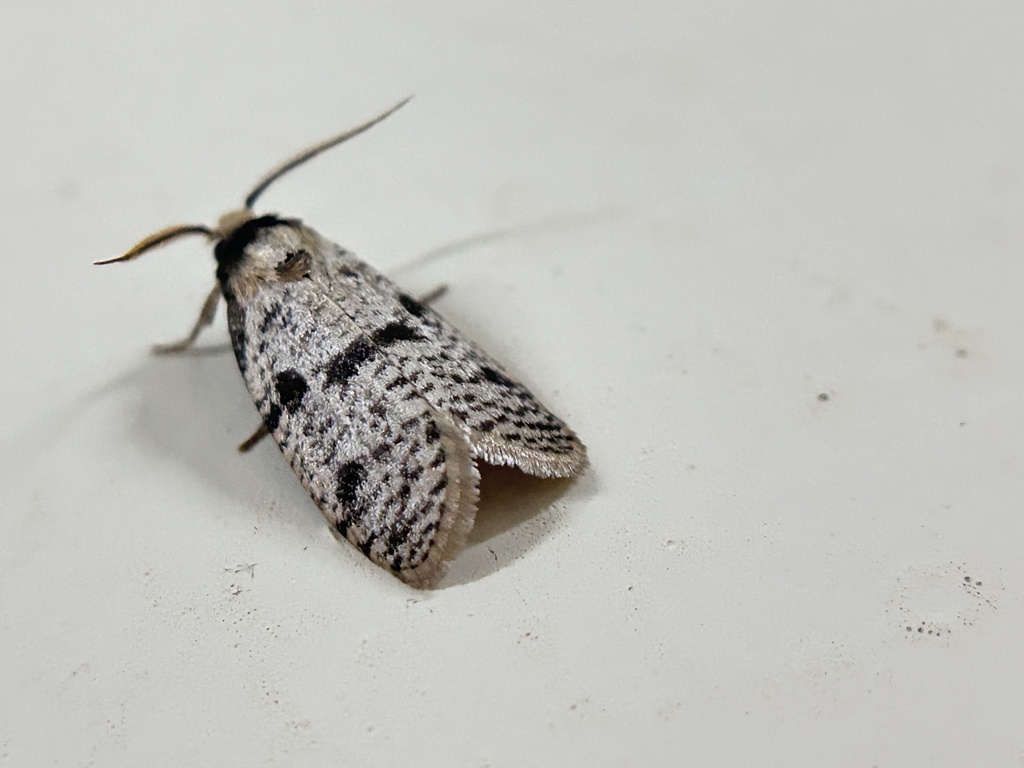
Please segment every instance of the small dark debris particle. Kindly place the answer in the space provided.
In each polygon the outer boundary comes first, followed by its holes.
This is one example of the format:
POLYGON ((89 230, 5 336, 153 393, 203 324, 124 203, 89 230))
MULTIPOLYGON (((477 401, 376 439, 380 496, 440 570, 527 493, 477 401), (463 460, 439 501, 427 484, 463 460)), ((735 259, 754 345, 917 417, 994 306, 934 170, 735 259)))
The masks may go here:
POLYGON ((822 402, 830 401, 830 397, 828 393, 822 392, 817 395, 817 399, 822 402))
POLYGON ((967 583, 971 583, 972 579, 973 578, 969 576, 965 576, 963 580, 967 583))
POLYGON ((967 349, 963 348, 958 348, 955 353, 956 357, 961 358, 965 358, 969 355, 967 349))

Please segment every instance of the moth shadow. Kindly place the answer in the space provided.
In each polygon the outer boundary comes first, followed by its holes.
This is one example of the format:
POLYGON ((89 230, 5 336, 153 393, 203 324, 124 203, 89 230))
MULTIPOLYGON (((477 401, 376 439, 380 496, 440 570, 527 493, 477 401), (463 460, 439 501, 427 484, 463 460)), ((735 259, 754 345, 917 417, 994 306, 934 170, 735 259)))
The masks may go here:
POLYGON ((165 460, 177 464, 225 497, 228 506, 251 511, 253 521, 267 508, 280 508, 289 512, 279 516, 297 528, 307 528, 311 519, 321 520, 320 514, 271 440, 267 440, 249 453, 241 454, 236 448, 260 424, 260 417, 246 389, 229 346, 217 342, 173 355, 148 355, 130 378, 138 393, 138 404, 131 427, 135 444, 165 460))
POLYGON ((525 474, 518 469, 480 464, 480 499, 475 524, 468 538, 466 549, 454 560, 448 573, 441 583, 442 587, 461 585, 481 579, 520 559, 547 536, 554 523, 552 506, 577 482, 572 478, 541 478, 525 474))
POLYGON ((606 206, 589 212, 570 212, 554 213, 537 220, 484 231, 452 240, 405 260, 389 269, 387 274, 393 277, 419 270, 428 265, 489 245, 544 236, 575 232, 607 224, 623 218, 632 211, 622 206, 606 206))

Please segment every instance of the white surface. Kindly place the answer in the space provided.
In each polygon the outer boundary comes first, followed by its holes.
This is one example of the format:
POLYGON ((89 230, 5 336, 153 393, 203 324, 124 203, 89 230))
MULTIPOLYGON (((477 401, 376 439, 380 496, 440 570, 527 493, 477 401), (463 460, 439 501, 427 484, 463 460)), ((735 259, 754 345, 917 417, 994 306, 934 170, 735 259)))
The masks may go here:
POLYGON ((0 565, 0 752, 4 765, 185 765, 648 766, 652 765, 1017 766, 1024 764, 1023 494, 1024 12, 1020 3, 655 3, 525 4, 502 12, 473 3, 35 3, 7 0, 0 7, 0 226, 3 393, 0 565), (487 478, 478 532, 440 591, 416 594, 337 541, 271 444, 242 457, 233 450, 257 422, 219 324, 203 338, 205 354, 155 360, 147 347, 187 331, 211 282, 212 260, 202 241, 183 242, 126 267, 91 267, 167 223, 215 221, 271 165, 307 143, 364 119, 412 91, 418 98, 381 126, 279 183, 261 207, 300 217, 418 292, 448 282, 440 310, 519 374, 589 443, 594 469, 578 483, 549 484, 504 473, 487 478))

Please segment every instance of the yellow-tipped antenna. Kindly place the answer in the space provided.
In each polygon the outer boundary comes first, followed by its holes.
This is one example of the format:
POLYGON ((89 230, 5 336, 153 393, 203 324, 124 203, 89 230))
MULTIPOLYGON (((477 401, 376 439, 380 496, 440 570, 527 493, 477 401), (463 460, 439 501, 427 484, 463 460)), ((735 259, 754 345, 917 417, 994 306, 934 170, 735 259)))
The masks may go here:
POLYGON ((286 173, 321 153, 341 143, 362 133, 388 117, 407 103, 413 96, 409 96, 379 115, 364 123, 306 149, 269 172, 256 185, 246 198, 244 204, 246 209, 251 209, 257 199, 269 185, 286 173))
POLYGON ((102 265, 133 260, 145 252, 165 244, 180 237, 195 234, 201 234, 211 238, 215 235, 214 231, 204 225, 180 225, 166 228, 142 240, 121 256, 111 259, 94 262, 95 265, 102 265))

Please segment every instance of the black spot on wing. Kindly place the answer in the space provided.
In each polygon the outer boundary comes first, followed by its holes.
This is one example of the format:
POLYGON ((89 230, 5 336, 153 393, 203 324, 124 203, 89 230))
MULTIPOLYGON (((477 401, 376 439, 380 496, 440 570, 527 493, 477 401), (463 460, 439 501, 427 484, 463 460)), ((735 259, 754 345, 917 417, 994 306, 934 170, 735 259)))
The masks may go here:
POLYGON ((374 332, 373 337, 373 341, 379 346, 385 346, 403 341, 410 341, 421 340, 423 337, 416 329, 399 322, 392 322, 374 332))
POLYGON ((337 476, 336 497, 346 512, 350 514, 358 508, 360 487, 366 478, 366 469, 362 464, 356 461, 349 461, 342 465, 339 470, 337 476))
POLYGON ((280 303, 274 302, 268 309, 261 319, 259 328, 259 332, 263 337, 268 333, 271 327, 280 325, 280 321, 282 317, 284 309, 280 303))
POLYGON ((308 385, 305 378, 297 371, 293 369, 288 369, 275 374, 275 386, 280 404, 285 410, 290 412, 300 404, 308 389, 308 385))
POLYGON ((407 311, 414 316, 421 317, 425 314, 426 309, 423 304, 422 304, 406 294, 400 293, 398 296, 398 300, 407 311))
POLYGON ((334 356, 328 363, 326 369, 326 384, 345 386, 349 380, 357 374, 361 366, 373 358, 380 349, 399 342, 421 340, 422 336, 415 328, 399 322, 391 322, 372 333, 370 337, 361 336, 352 341, 344 351, 334 356))
POLYGON ((244 376, 247 366, 247 360, 245 352, 246 340, 246 336, 244 326, 240 321, 236 327, 232 328, 231 335, 231 343, 241 371, 244 376))
POLYGON ((482 366, 481 371, 485 378, 489 381, 503 387, 511 389, 518 388, 518 385, 513 381, 498 371, 488 366, 482 366))
POLYGON ((371 556, 373 545, 376 541, 378 537, 375 533, 370 533, 364 541, 358 544, 359 549, 361 550, 366 557, 370 558, 371 556))
POLYGON ((433 460, 427 465, 431 468, 439 468, 445 464, 446 458, 446 454, 443 448, 439 448, 436 453, 433 460))
POLYGON ((375 352, 374 346, 364 337, 358 337, 348 345, 345 351, 334 356, 328 363, 326 373, 326 384, 331 385, 337 385, 344 386, 358 371, 360 366, 372 357, 375 352))
POLYGON ((275 430, 279 425, 282 412, 280 407, 276 404, 271 404, 264 421, 268 429, 271 431, 275 430))

